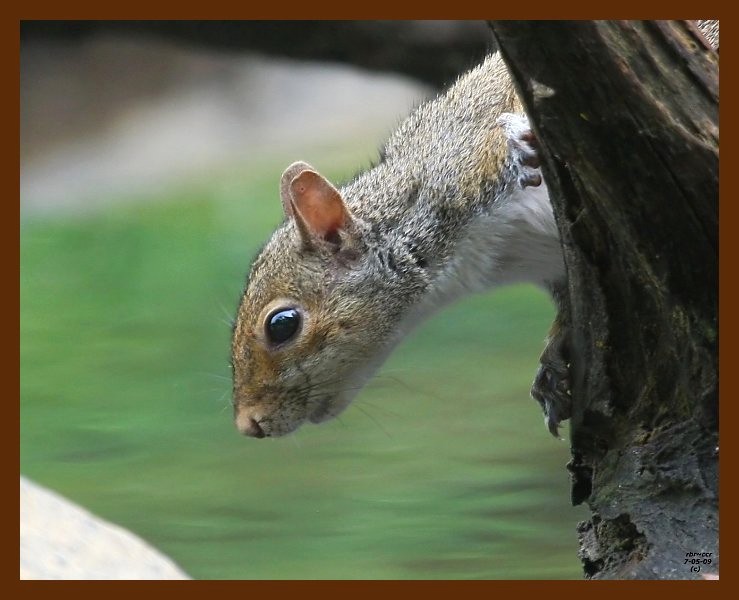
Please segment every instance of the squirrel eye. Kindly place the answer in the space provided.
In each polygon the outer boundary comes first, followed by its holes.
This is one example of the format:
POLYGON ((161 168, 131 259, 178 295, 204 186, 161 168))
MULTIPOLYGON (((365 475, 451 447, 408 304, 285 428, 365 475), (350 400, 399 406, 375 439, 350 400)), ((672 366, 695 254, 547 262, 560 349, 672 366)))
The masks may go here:
POLYGON ((270 342, 274 344, 279 344, 288 340, 293 337, 298 330, 301 321, 300 314, 297 310, 290 308, 288 309, 280 309, 271 314, 267 319, 266 328, 266 335, 270 342))

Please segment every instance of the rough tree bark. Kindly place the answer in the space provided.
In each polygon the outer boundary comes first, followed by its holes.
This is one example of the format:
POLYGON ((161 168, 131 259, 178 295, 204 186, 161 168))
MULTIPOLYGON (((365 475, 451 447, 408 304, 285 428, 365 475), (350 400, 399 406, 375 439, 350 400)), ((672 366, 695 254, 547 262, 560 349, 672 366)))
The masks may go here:
POLYGON ((590 520, 579 525, 580 553, 587 578, 698 578, 718 572, 718 310, 718 57, 691 22, 491 22, 491 27, 516 83, 540 143, 544 171, 562 238, 568 274, 573 330, 571 447, 574 503, 587 502, 593 512, 590 520))

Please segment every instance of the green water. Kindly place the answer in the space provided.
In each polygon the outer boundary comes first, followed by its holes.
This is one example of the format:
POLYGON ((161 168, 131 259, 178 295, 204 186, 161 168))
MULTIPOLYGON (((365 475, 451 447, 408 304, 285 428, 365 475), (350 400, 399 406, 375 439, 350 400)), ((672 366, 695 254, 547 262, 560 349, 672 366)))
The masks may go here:
POLYGON ((339 419, 319 426, 305 426, 291 438, 256 440, 240 437, 231 423, 228 376, 229 326, 251 257, 280 218, 272 170, 259 177, 172 191, 170 198, 151 198, 82 217, 37 217, 21 222, 21 473, 135 532, 175 559, 193 578, 415 578, 581 578, 574 525, 586 514, 568 505, 567 443, 550 438, 528 390, 553 310, 545 294, 524 285, 467 300, 429 322, 395 352, 380 374, 339 419))

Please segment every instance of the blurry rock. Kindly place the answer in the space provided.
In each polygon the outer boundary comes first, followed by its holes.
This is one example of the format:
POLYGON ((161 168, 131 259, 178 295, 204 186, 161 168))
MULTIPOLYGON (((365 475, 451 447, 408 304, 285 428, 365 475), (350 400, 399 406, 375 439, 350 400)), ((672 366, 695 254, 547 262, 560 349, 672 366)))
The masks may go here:
POLYGON ((20 482, 20 579, 190 579, 172 560, 163 555, 141 539, 122 528, 105 521, 58 495, 21 477, 20 482))
POLYGON ((191 187, 200 181, 220 180, 229 173, 258 172, 270 164, 276 178, 288 163, 300 158, 330 164, 353 148, 362 148, 351 165, 376 158, 377 150, 411 106, 432 94, 432 90, 400 75, 370 73, 346 66, 261 57, 238 53, 203 52, 155 40, 96 37, 80 45, 55 42, 29 42, 21 50, 20 102, 21 210, 22 216, 54 210, 89 211, 145 195, 147 199, 179 186, 191 187))

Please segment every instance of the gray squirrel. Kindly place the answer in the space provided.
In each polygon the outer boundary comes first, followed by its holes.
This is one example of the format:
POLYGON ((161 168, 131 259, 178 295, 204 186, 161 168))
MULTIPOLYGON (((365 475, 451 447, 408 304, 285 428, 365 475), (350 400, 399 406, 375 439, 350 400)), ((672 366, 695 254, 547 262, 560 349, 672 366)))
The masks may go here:
MULTIPOLYGON (((559 308, 530 393, 542 406, 547 427, 556 436, 560 422, 570 417, 568 313, 564 299, 566 278, 559 235, 537 157, 536 141, 501 56, 497 52, 462 77, 443 94, 421 106, 398 127, 385 146, 379 163, 338 189, 306 162, 292 163, 281 176, 280 193, 285 218, 252 265, 234 324, 232 351, 234 421, 240 432, 255 438, 283 436, 306 422, 320 423, 340 414, 404 336, 424 319, 462 296, 517 282, 531 282, 548 290, 559 308)), ((701 31, 718 47, 718 22, 700 22, 701 31)))

